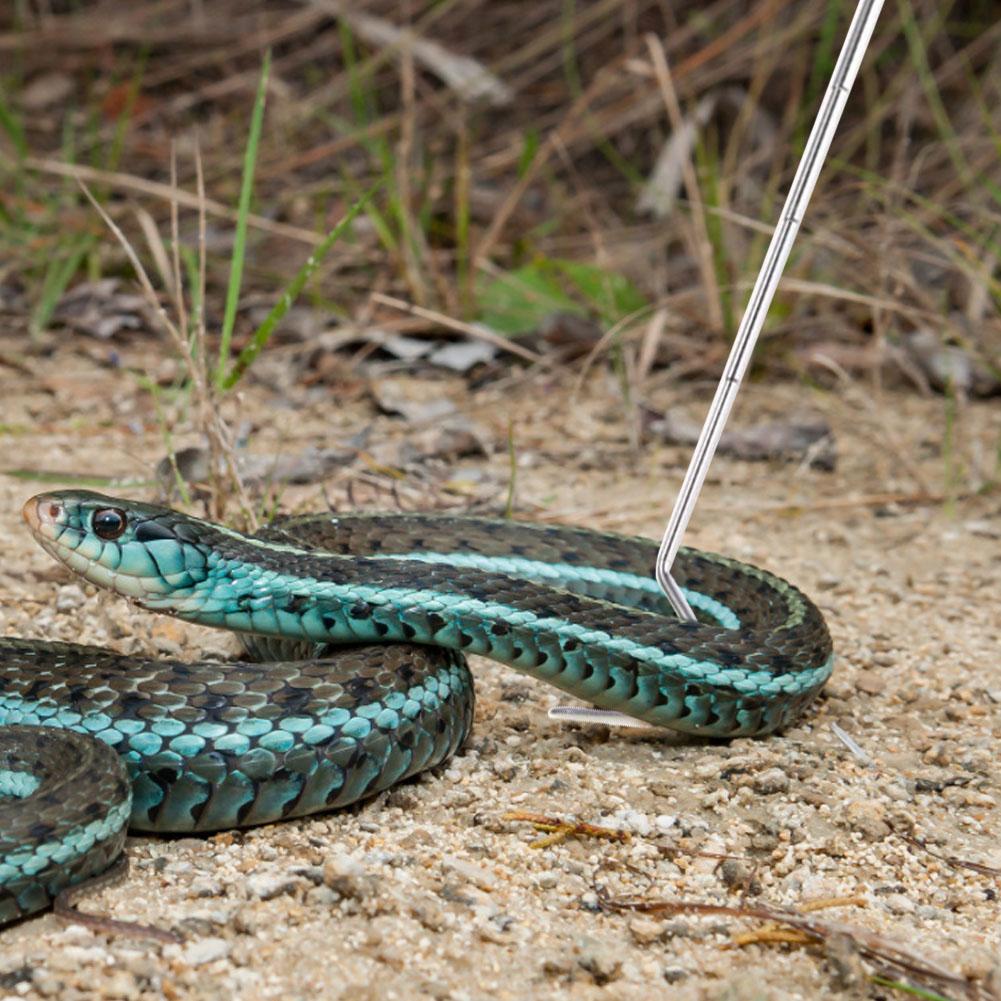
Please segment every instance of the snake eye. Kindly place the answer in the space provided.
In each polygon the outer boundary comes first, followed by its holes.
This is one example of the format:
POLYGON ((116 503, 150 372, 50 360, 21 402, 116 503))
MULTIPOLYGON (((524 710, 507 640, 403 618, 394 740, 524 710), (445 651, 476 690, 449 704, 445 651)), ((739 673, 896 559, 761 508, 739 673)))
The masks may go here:
POLYGON ((92 517, 91 523, 94 533, 103 540, 109 541, 119 538, 124 532, 127 526, 127 518, 123 511, 113 508, 103 508, 95 511, 92 517))

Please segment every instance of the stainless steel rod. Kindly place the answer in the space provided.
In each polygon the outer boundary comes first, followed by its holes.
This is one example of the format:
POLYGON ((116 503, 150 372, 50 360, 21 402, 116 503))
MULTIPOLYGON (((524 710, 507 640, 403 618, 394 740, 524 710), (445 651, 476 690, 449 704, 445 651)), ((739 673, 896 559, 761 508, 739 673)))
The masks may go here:
POLYGON ((694 620, 694 616, 678 585, 671 578, 670 571, 695 507, 726 422, 743 379, 804 214, 860 66, 883 4, 883 0, 860 0, 850 25, 829 86, 808 139, 783 209, 755 283, 699 439, 697 443, 659 549, 655 567, 656 579, 678 615, 685 619, 694 620))

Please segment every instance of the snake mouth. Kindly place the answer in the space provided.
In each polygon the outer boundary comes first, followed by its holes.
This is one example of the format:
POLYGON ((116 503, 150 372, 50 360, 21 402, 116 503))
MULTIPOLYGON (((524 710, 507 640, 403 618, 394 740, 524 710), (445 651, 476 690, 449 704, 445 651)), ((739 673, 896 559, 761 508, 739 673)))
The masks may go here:
POLYGON ((59 497, 49 494, 41 494, 29 499, 22 507, 22 516, 34 538, 49 555, 79 574, 90 579, 87 569, 90 561, 77 551, 84 535, 72 525, 69 510, 59 497))
POLYGON ((41 494, 29 499, 22 507, 22 516, 35 540, 41 545, 43 549, 60 562, 66 562, 63 551, 66 547, 58 543, 69 526, 69 517, 66 507, 59 498, 50 494, 41 494))
POLYGON ((59 501, 50 495, 42 494, 29 499, 22 507, 22 516, 34 536, 50 536, 53 532, 54 527, 62 521, 64 516, 64 507, 59 501))

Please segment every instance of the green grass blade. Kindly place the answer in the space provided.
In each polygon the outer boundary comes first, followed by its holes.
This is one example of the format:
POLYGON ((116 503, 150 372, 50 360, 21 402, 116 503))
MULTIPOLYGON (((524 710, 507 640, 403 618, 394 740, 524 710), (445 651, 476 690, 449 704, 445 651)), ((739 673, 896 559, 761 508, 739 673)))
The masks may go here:
MULTIPOLYGON (((804 112, 818 106, 827 83, 831 79, 838 49, 837 45, 843 7, 842 0, 830 0, 826 6, 825 14, 813 55, 809 77, 801 105, 804 112)), ((809 127, 811 123, 809 113, 800 114, 800 121, 796 130, 795 147, 800 154, 805 146, 809 127)))
MULTIPOLYGON (((716 210, 725 208, 721 201, 721 183, 719 153, 715 143, 697 142, 696 147, 696 156, 699 168, 702 203, 701 210, 704 217, 707 236, 711 245, 713 269, 715 273, 721 313, 726 334, 730 339, 735 335, 737 328, 736 308, 734 303, 733 282, 722 213, 716 210)), ((693 211, 698 211, 699 207, 693 207, 693 211)))
POLYGON ((124 148, 125 141, 132 123, 133 113, 140 93, 143 76, 148 57, 148 49, 144 49, 140 54, 139 62, 129 82, 122 107, 115 123, 114 135, 105 155, 105 168, 110 171, 114 171, 118 169, 124 148))
POLYGON ((474 297, 470 234, 472 174, 468 122, 464 116, 460 121, 457 133, 454 176, 453 199, 456 281, 461 317, 467 320, 472 312, 474 297))
POLYGON ((541 138, 539 132, 530 126, 523 134, 522 145, 517 166, 516 173, 519 180, 524 177, 526 173, 533 164, 541 146, 541 138))
POLYGON ((29 332, 32 339, 36 338, 47 326, 62 296, 84 258, 90 251, 93 239, 88 233, 67 248, 64 254, 58 254, 51 258, 46 268, 38 303, 33 312, 29 322, 29 332))
POLYGON ((310 256, 285 288, 278 301, 254 333, 250 341, 237 357, 231 370, 220 382, 221 389, 230 389, 236 384, 270 340, 276 326, 287 313, 319 265, 358 214, 363 210, 374 193, 381 185, 377 183, 352 204, 348 211, 310 256))
POLYGON ((904 982, 877 975, 872 975, 869 980, 874 984, 885 987, 928 1001, 953 1001, 955 1000, 937 992, 913 986, 904 982))
POLYGON ((941 138, 952 162, 965 184, 971 184, 971 172, 945 106, 929 61, 926 41, 909 0, 898 0, 898 6, 903 33, 929 108, 941 138))
POLYGON ((354 39, 354 34, 346 19, 340 18, 338 22, 338 31, 341 44, 342 56, 348 77, 348 93, 356 125, 363 128, 373 123, 379 115, 375 103, 374 87, 370 71, 366 71, 358 54, 354 39))
POLYGON ((0 92, 0 130, 7 135, 17 154, 18 158, 25 158, 28 154, 28 147, 26 135, 22 124, 17 114, 10 105, 6 102, 4 93, 0 92))
MULTIPOLYGON (((583 96, 584 89, 579 67, 575 41, 577 32, 577 7, 576 0, 563 0, 561 21, 563 33, 562 55, 564 76, 571 96, 575 102, 583 96)), ((608 162, 636 189, 643 184, 644 179, 640 171, 629 162, 606 137, 603 130, 595 121, 589 110, 585 110, 582 120, 596 147, 605 157, 608 162)))
MULTIPOLYGON (((987 105, 980 83, 976 78, 973 73, 968 70, 967 75, 967 81, 973 100, 977 107, 986 134, 990 136, 991 142, 1001 159, 1001 135, 995 122, 995 117, 987 105)), ((990 179, 982 174, 978 174, 978 180, 989 193, 991 197, 997 204, 1001 206, 1001 188, 990 179)))
POLYGON ((267 50, 264 56, 261 73, 254 105, 245 155, 236 228, 220 343, 219 357, 216 372, 216 384, 222 386, 227 378, 225 374, 236 316, 246 252, 247 219, 249 214, 255 168, 262 128, 268 78, 270 73, 271 53, 267 50))

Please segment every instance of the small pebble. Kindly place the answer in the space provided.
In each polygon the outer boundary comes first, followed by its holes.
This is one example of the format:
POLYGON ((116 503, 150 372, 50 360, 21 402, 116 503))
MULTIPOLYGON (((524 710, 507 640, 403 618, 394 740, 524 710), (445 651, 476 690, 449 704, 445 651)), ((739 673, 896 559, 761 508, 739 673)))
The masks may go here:
POLYGON ((285 873, 263 872, 251 874, 246 880, 245 884, 249 895, 262 900, 270 900, 282 895, 295 892, 299 885, 299 880, 285 873))
POLYGON ((559 881, 559 875, 555 872, 551 871, 547 871, 539 874, 536 879, 537 885, 542 889, 551 889, 557 885, 559 881))
POLYGON ((43 967, 33 969, 31 973, 32 985, 37 992, 44 997, 58 997, 65 987, 65 983, 50 970, 43 967))
POLYGON ((57 593, 55 604, 56 610, 60 612, 71 611, 80 607, 86 602, 86 597, 81 587, 74 583, 61 586, 57 593))
POLYGON ((329 888, 344 898, 360 900, 376 894, 378 890, 378 883, 357 860, 347 855, 339 855, 327 860, 323 868, 323 881, 329 888))
POLYGON ((659 832, 666 833, 677 825, 678 819, 675 815, 660 814, 655 817, 654 824, 659 832))
POLYGON ((72 945, 67 945, 53 954, 48 961, 49 968, 61 972, 74 972, 81 967, 92 964, 102 966, 110 962, 111 958, 106 949, 98 946, 91 947, 72 945))
POLYGON ((628 928, 635 942, 640 945, 648 945, 659 940, 664 935, 665 927, 664 923, 644 917, 638 917, 629 922, 628 928))
POLYGON ((890 834, 890 828, 885 819, 885 809, 879 802, 857 801, 847 805, 844 809, 843 814, 846 826, 859 831, 870 841, 882 840, 890 834))
POLYGON ((760 795, 769 795, 787 792, 790 787, 789 775, 782 768, 774 767, 754 776, 753 787, 754 791, 760 795))
POLYGON ((878 695, 883 693, 886 688, 886 680, 880 673, 868 670, 864 670, 857 673, 855 677, 855 685, 856 689, 866 694, 873 695, 878 695))
POLYGON ((484 890, 490 891, 496 887, 497 881, 494 875, 481 867, 475 864, 455 856, 447 855, 442 857, 441 863, 444 870, 457 876, 461 879, 484 890))
POLYGON ((200 966, 224 958, 229 955, 231 946, 229 942, 219 937, 208 937, 187 944, 182 951, 181 956, 184 962, 191 966, 200 966))
POLYGON ((649 836, 653 829, 650 819, 646 814, 631 809, 619 810, 610 818, 612 827, 643 837, 649 836))
POLYGON ((723 860, 719 868, 719 876, 724 885, 730 888, 746 887, 751 881, 751 871, 745 863, 738 859, 731 859, 723 860))
POLYGON ((596 984, 602 986, 613 981, 619 977, 622 966, 621 949, 616 948, 612 943, 587 936, 580 939, 576 947, 577 964, 590 974, 596 984))
POLYGON ((139 984, 132 974, 124 970, 117 970, 111 972, 107 979, 101 984, 101 994, 102 998, 115 999, 119 1001, 138 1001, 142 992, 139 984))

